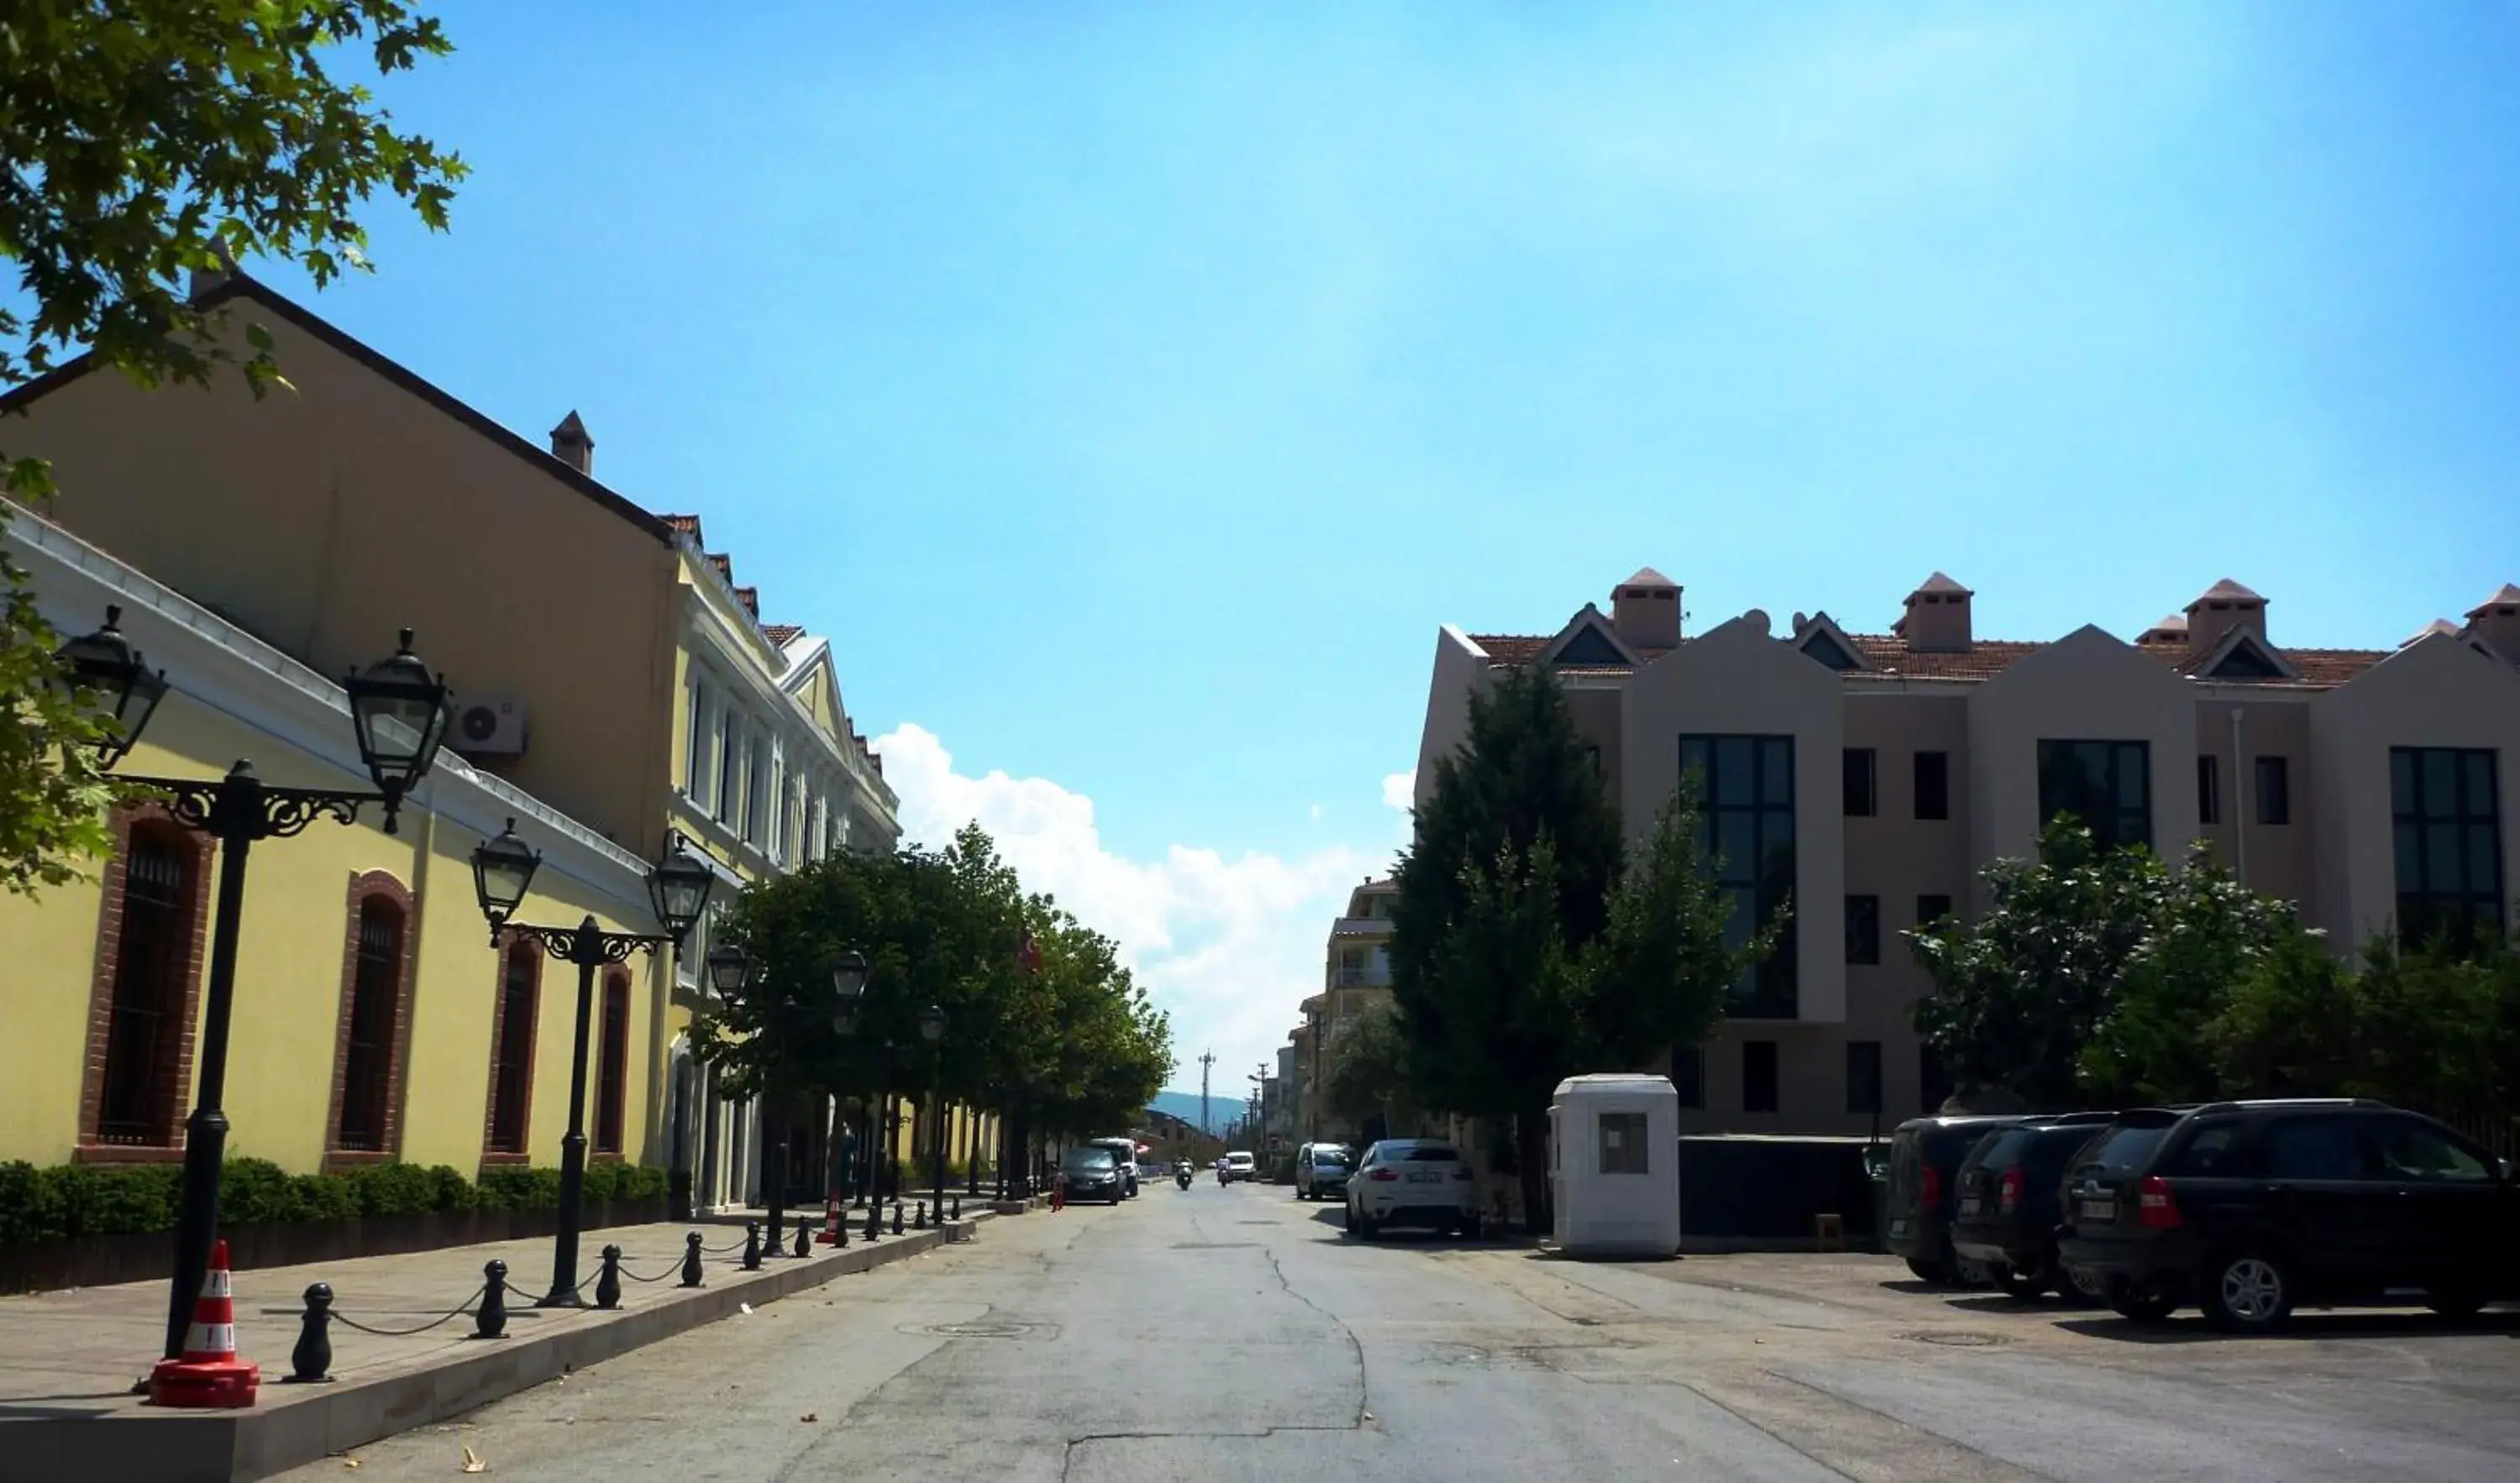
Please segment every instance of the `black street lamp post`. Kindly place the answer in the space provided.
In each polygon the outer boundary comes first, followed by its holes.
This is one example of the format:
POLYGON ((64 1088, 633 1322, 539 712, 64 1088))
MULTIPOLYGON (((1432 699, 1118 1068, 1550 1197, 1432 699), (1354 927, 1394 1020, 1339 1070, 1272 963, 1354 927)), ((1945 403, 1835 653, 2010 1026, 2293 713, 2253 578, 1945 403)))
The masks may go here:
POLYGON ((930 1155, 931 1182, 937 1220, 942 1220, 945 1178, 945 1111, 941 1094, 941 1072, 942 1055, 939 1043, 946 1027, 947 1013, 941 1007, 930 1005, 919 1011, 918 1024, 921 1037, 930 1048, 931 1074, 929 1091, 930 1155))
MULTIPOLYGON (((256 777, 249 761, 239 758, 220 780, 130 776, 121 781, 161 796, 176 824, 218 840, 221 868, 201 1030, 196 1104, 186 1123, 182 1193, 163 1356, 179 1357, 216 1234, 219 1186, 228 1122, 223 1104, 237 950, 250 846, 260 840, 297 835, 322 816, 351 825, 363 804, 382 803, 383 831, 395 833, 401 800, 429 770, 448 727, 450 694, 441 675, 434 675, 411 653, 412 629, 404 628, 395 654, 344 679, 356 742, 376 792, 267 786, 256 777)), ((103 628, 64 645, 57 656, 68 679, 99 701, 114 725, 98 749, 100 768, 110 770, 131 751, 168 688, 162 671, 153 671, 118 630, 119 607, 109 607, 103 628)))
MULTIPOLYGON (((476 894, 495 947, 510 933, 537 942, 547 955, 576 965, 578 975, 568 1123, 562 1146, 560 1227, 556 1239, 553 1283, 536 1307, 584 1307, 576 1275, 587 1140, 583 1129, 594 983, 597 967, 625 962, 635 952, 679 945, 704 909, 716 876, 680 839, 647 877, 652 908, 667 931, 655 934, 604 931, 591 914, 572 928, 515 922, 513 919, 540 863, 540 855, 516 835, 513 818, 500 835, 477 846, 472 856, 476 894)), ((729 963, 712 953, 708 965, 712 982, 721 994, 740 991, 749 966, 739 951, 729 963), (722 972, 733 974, 732 991, 722 972)))

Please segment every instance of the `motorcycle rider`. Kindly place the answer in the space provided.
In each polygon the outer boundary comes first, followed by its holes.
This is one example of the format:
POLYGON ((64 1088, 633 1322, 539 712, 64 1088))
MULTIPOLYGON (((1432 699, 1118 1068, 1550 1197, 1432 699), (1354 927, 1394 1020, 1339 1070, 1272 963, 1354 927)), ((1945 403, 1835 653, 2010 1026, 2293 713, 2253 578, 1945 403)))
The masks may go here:
POLYGON ((1192 1170, 1191 1162, 1185 1158, 1176 1161, 1175 1175, 1179 1188, 1186 1190, 1190 1188, 1192 1180, 1192 1170))

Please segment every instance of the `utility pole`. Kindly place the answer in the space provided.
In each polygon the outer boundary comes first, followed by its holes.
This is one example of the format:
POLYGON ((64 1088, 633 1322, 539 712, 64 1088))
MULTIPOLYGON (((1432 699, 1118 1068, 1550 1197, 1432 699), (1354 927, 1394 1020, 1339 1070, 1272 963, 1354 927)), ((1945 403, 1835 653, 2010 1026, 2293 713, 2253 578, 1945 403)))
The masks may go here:
POLYGON ((1212 1136, 1213 1132, 1210 1120, 1209 1101, 1209 1084, 1210 1068, 1216 1058, 1211 1052, 1204 1052, 1198 1060, 1202 1067, 1201 1082, 1201 1109, 1200 1130, 1203 1135, 1212 1136))

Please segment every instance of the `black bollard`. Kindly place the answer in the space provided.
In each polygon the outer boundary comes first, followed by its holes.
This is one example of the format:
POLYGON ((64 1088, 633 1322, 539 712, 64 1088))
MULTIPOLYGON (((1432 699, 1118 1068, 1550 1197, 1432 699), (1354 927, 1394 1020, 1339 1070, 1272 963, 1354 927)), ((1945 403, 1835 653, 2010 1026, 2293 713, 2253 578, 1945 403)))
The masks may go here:
POLYGON ((700 1232, 693 1231, 687 1235, 686 1254, 682 1265, 681 1287, 696 1288, 702 1285, 702 1237, 700 1232))
POLYGON ((896 1236, 902 1235, 905 1229, 903 1208, 897 1199, 892 1206, 891 1233, 896 1236))
POLYGON ((747 1221, 746 1226, 746 1237, 742 1260, 742 1270, 755 1271, 760 1269, 762 1260, 760 1226, 757 1221, 747 1221))
POLYGON ((621 1257, 621 1248, 616 1244, 607 1244, 601 1251, 602 1264, 596 1290, 596 1306, 604 1311, 619 1308, 621 1289, 619 1265, 621 1257))
POLYGON ((792 1247, 792 1256, 799 1258, 805 1258, 811 1256, 811 1245, 812 1228, 808 1218, 799 1217, 794 1234, 792 1247))
POLYGON ((849 1221, 844 1218, 834 1223, 835 1239, 834 1244, 836 1249, 845 1249, 849 1243, 849 1221))
POLYGON ((928 1208, 926 1202, 923 1198, 918 1203, 914 1225, 914 1230, 922 1231, 929 1229, 928 1208))
POLYGON ((952 1219, 959 1223, 962 1218, 960 1209, 962 1196, 958 1194, 953 1197, 952 1204, 952 1219))
POLYGON ((865 1239, 871 1242, 878 1240, 880 1235, 880 1223, 881 1207, 879 1201, 869 1205, 864 1235, 865 1239))
POLYGON ((499 1338, 503 1336, 507 1318, 505 1301, 508 1267, 504 1261, 493 1259, 484 1264, 485 1284, 476 1314, 475 1338, 499 1338))
POLYGON ((292 1371, 283 1383, 329 1383, 332 1379, 329 1373, 332 1352, 329 1337, 329 1323, 334 1294, 329 1284, 320 1281, 310 1285, 304 1292, 305 1308, 300 1335, 292 1353, 292 1371))

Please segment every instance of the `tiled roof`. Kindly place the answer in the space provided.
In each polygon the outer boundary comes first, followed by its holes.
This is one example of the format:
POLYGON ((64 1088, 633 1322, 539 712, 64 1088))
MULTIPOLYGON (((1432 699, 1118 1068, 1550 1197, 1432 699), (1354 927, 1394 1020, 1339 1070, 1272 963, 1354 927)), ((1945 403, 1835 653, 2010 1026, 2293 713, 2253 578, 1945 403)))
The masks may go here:
POLYGON ((2481 615, 2488 609, 2496 607, 2520 605, 2520 585, 2506 583, 2476 607, 2469 610, 2466 615, 2472 617, 2481 615))
POLYGON ((738 600, 749 614, 758 621, 758 592, 756 587, 750 586, 735 587, 735 594, 738 600))
POLYGON ((700 531, 699 518, 697 515, 673 514, 665 514, 658 517, 678 533, 697 537, 700 531))
POLYGON ((804 629, 800 625, 779 624, 764 624, 762 630, 765 636, 776 646, 784 649, 803 633, 804 629))
MULTIPOLYGON (((1847 679, 1862 680, 1885 675, 1931 680, 1981 681, 1990 678, 2048 645, 2038 642, 1979 640, 1967 651, 1910 651, 1902 638, 1888 635, 1848 634, 1873 670, 1845 670, 1847 679)), ((2301 675, 2297 682, 2261 682, 2329 689, 2344 684, 2388 655, 2391 651, 2288 649, 2279 651, 2301 675)), ((1473 635, 1468 637, 1499 664, 1518 666, 1536 659, 1552 640, 1549 636, 1473 635)), ((2138 649, 2187 674, 2205 655, 2184 645, 2151 644, 2138 649)), ((1632 672, 1624 667, 1566 667, 1563 673, 1620 675, 1632 672)), ((1644 650, 1640 652, 1648 663, 1670 651, 1644 650)))
POLYGON ((2190 611, 2195 606, 2210 602, 2265 602, 2262 596, 2236 581, 2228 577, 2217 582, 2190 605, 2190 611))

